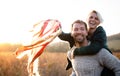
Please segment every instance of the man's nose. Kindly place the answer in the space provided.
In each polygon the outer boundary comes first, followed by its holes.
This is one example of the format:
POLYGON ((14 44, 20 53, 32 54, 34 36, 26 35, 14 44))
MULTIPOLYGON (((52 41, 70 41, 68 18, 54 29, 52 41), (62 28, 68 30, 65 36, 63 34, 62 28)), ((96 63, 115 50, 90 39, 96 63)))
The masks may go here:
POLYGON ((80 30, 78 30, 77 33, 81 34, 82 31, 80 30))

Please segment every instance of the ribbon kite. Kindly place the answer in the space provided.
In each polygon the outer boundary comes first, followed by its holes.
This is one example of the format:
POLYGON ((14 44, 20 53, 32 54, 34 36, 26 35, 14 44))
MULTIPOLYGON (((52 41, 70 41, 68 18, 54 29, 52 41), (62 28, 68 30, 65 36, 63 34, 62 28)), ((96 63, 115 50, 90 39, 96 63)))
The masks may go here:
MULTIPOLYGON (((30 66, 35 60, 37 58, 42 54, 46 46, 52 41, 62 32, 60 28, 61 28, 61 25, 59 21, 57 20, 47 19, 49 20, 44 20, 34 25, 33 28, 32 33, 33 31, 33 40, 31 40, 31 44, 30 45, 22 46, 18 48, 17 49, 15 52, 17 58, 19 58, 19 59, 23 57, 24 56, 24 52, 29 51, 31 51, 31 54, 28 59, 29 59, 28 66, 29 67, 31 67, 30 66), (36 48, 37 48, 39 49, 37 50, 32 50, 36 48)), ((29 70, 31 68, 27 69, 29 70)))

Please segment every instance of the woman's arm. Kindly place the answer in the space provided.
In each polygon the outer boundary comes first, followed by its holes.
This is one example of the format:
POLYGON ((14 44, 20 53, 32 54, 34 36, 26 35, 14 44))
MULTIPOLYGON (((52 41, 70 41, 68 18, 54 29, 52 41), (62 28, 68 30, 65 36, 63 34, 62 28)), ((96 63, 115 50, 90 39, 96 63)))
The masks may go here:
POLYGON ((74 43, 74 40, 72 36, 71 37, 71 33, 65 33, 63 32, 58 36, 61 40, 68 41, 70 45, 70 47, 73 47, 74 43))

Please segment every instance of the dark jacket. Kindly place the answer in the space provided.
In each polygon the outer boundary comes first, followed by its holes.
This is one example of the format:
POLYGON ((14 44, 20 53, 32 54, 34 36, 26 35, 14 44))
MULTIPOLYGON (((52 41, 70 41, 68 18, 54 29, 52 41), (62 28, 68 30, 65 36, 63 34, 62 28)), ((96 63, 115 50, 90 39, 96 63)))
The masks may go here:
MULTIPOLYGON (((76 48, 74 51, 74 56, 79 55, 93 55, 97 53, 98 53, 101 48, 105 48, 109 50, 106 44, 107 44, 107 37, 105 32, 102 26, 99 26, 94 33, 91 38, 89 38, 87 39, 91 41, 91 44, 89 46, 79 47, 81 48, 76 48)), ((70 47, 74 47, 73 46, 75 43, 73 37, 72 38, 71 33, 67 33, 61 32, 63 33, 58 36, 61 40, 63 40, 68 41, 70 45, 70 47)))
POLYGON ((58 37, 62 40, 70 42, 69 43, 71 48, 72 48, 75 43, 73 37, 72 38, 71 33, 66 33, 62 32, 58 37))
POLYGON ((77 48, 75 49, 73 54, 75 55, 73 56, 80 55, 93 55, 97 53, 98 53, 101 48, 105 48, 112 53, 108 48, 107 43, 107 38, 106 33, 103 28, 102 26, 99 26, 90 38, 87 39, 91 41, 91 44, 90 45, 79 48, 77 48))

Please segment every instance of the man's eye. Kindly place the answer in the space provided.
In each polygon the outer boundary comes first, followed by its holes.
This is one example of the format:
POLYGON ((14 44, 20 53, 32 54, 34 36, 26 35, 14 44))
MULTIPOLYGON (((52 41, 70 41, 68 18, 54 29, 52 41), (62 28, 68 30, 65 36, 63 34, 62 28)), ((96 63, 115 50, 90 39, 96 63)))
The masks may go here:
POLYGON ((94 17, 91 16, 88 18, 92 19, 94 17))
POLYGON ((95 20, 100 20, 97 18, 95 18, 95 20))
POLYGON ((77 31, 79 29, 74 29, 74 31, 77 31))
POLYGON ((80 28, 81 31, 82 29, 82 31, 86 29, 84 28, 80 28))

